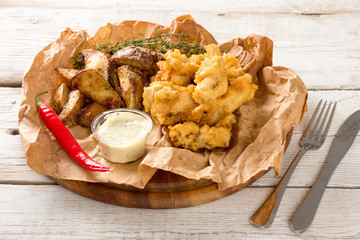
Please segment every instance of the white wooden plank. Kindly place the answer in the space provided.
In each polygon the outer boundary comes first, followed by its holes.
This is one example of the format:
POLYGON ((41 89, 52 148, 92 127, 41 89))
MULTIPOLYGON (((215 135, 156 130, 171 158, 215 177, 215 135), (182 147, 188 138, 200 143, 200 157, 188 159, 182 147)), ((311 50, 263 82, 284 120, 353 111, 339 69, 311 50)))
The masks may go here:
MULTIPOLYGON (((299 164, 286 192, 273 227, 265 230, 253 228, 247 221, 273 189, 265 187, 275 185, 279 179, 268 173, 251 187, 218 201, 193 208, 166 210, 131 209, 103 204, 83 198, 56 185, 52 185, 50 180, 33 172, 26 164, 19 137, 16 133, 20 89, 0 88, 0 140, 3 150, 0 156, 0 239, 197 239, 360 239, 360 230, 357 224, 360 220, 360 180, 358 159, 360 142, 358 138, 333 175, 312 227, 303 235, 296 235, 289 230, 288 220, 309 189, 303 188, 311 185, 319 172, 334 134, 346 117, 359 108, 359 91, 309 91, 309 111, 301 125, 295 128, 293 139, 284 158, 283 173, 299 148, 298 140, 319 98, 339 101, 338 110, 328 139, 320 150, 307 153, 299 164), (18 184, 31 184, 26 186, 18 184)), ((275 41, 274 64, 290 67, 300 75, 309 89, 339 89, 360 90, 359 74, 360 32, 358 21, 360 14, 360 4, 358 0, 344 1, 298 1, 294 0, 256 1, 230 0, 220 5, 218 1, 192 1, 188 0, 174 1, 150 1, 142 0, 129 2, 125 0, 115 1, 68 1, 13 0, 0 2, 0 86, 20 86, 25 71, 38 51, 58 37, 60 32, 69 26, 88 29, 91 34, 106 23, 132 19, 144 20, 165 24, 179 15, 190 13, 221 42, 236 37, 243 37, 253 32, 268 36, 275 41)))
POLYGON ((18 125, 18 115, 20 102, 21 92, 21 88, 0 88, 0 128, 2 132, 8 132, 13 129, 17 129, 18 125))
POLYGON ((36 173, 27 165, 18 130, 18 116, 21 92, 21 88, 0 88, 0 140, 2 147, 2 151, 0 155, 0 183, 33 183, 51 184, 54 182, 46 177, 36 173))
POLYGON ((164 0, 151 2, 144 0, 140 0, 133 2, 129 2, 125 0, 104 0, 100 2, 95 0, 79 1, 72 2, 68 1, 63 1, 49 0, 45 2, 40 0, 15 0, 11 1, 4 1, 0 2, 0 7, 7 8, 13 7, 48 8, 67 9, 71 8, 86 9, 101 9, 108 10, 110 5, 117 8, 120 7, 129 10, 135 10, 140 8, 146 10, 155 10, 169 11, 174 10, 175 5, 177 10, 183 10, 196 9, 200 11, 207 11, 211 12, 215 10, 222 11, 234 11, 234 10, 245 13, 247 12, 260 13, 280 13, 315 14, 327 14, 346 13, 358 11, 360 8, 358 1, 354 0, 325 1, 321 0, 305 0, 300 2, 295 0, 277 0, 263 1, 257 0, 253 1, 235 0, 227 0, 225 4, 221 4, 216 0, 199 1, 185 0, 164 1, 164 0), (208 6, 217 6, 212 8, 208 6))
POLYGON ((138 19, 166 24, 177 16, 188 13, 192 14, 195 19, 206 28, 221 42, 237 37, 244 37, 252 33, 265 35, 274 40, 274 64, 286 66, 292 68, 302 77, 309 88, 320 89, 360 88, 358 65, 359 61, 360 47, 359 43, 360 37, 358 25, 356 20, 360 17, 358 1, 345 1, 338 3, 322 2, 301 4, 294 1, 281 1, 277 4, 271 3, 262 4, 232 1, 231 4, 224 4, 215 10, 207 8, 208 4, 198 3, 178 5, 184 7, 174 8, 172 4, 165 1, 158 1, 150 3, 136 2, 131 5, 121 2, 110 8, 105 9, 109 1, 97 8, 97 1, 86 2, 85 7, 77 8, 67 0, 60 3, 49 4, 36 1, 22 5, 22 1, 7 2, 3 3, 4 8, 0 8, 0 24, 2 31, 0 38, 0 51, 4 54, 0 55, 0 84, 20 86, 26 67, 30 65, 36 53, 59 36, 60 32, 67 27, 77 27, 88 30, 91 35, 100 27, 109 22, 117 22, 128 19, 138 19), (192 6, 196 4, 190 11, 185 6, 192 6), (326 81, 327 85, 321 85, 322 81, 326 81))
MULTIPOLYGON (((311 186, 319 173, 325 160, 326 156, 334 135, 344 120, 352 113, 360 108, 360 103, 358 100, 360 97, 360 91, 310 91, 308 103, 309 112, 305 114, 303 122, 295 128, 292 140, 288 149, 284 156, 281 176, 286 170, 295 155, 300 148, 298 143, 303 132, 320 98, 337 101, 338 107, 328 138, 320 150, 309 152, 304 156, 294 174, 289 184, 292 187, 311 186)), ((0 182, 37 183, 43 183, 48 184, 53 182, 46 177, 38 175, 27 166, 19 135, 12 135, 12 130, 17 129, 19 98, 20 100, 21 88, 0 88, 0 140, 4 149, 0 155, 0 182)), ((360 138, 358 137, 349 151, 336 170, 329 183, 329 187, 345 187, 349 188, 356 187, 360 187, 359 163, 356 156, 360 155, 360 138)), ((253 186, 275 186, 280 178, 274 178, 274 174, 272 170, 270 172, 253 184, 253 186)))
POLYGON ((2 132, 0 137, 2 145, 2 154, 0 154, 0 183, 26 184, 55 184, 52 180, 45 176, 38 174, 34 171, 27 165, 25 155, 21 143, 19 135, 15 135, 5 134, 2 132))
POLYGON ((252 227, 247 220, 253 214, 270 192, 270 188, 245 189, 235 194, 214 202, 190 208, 163 210, 133 209, 99 203, 76 195, 59 186, 24 186, 0 185, 0 227, 0 234, 3 239, 36 239, 40 238, 51 239, 146 239, 301 239, 354 239, 360 237, 360 230, 357 223, 360 222, 360 189, 330 189, 326 190, 311 228, 301 235, 292 233, 289 227, 288 221, 308 190, 303 188, 289 189, 285 194, 273 226, 268 229, 260 229, 252 227))

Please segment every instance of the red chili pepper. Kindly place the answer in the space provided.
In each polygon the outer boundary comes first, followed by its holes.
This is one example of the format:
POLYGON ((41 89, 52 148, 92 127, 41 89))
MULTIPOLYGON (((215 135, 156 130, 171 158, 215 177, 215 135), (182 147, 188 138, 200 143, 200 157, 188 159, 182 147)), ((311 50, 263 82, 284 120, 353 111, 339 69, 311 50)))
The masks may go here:
POLYGON ((37 94, 35 98, 37 107, 38 107, 39 113, 42 120, 50 131, 51 131, 59 143, 70 156, 74 160, 83 167, 88 170, 95 171, 104 172, 109 171, 113 172, 113 170, 96 162, 89 157, 83 150, 79 145, 65 125, 61 121, 57 116, 55 112, 47 105, 43 103, 39 102, 39 96, 48 92, 44 91, 37 94))

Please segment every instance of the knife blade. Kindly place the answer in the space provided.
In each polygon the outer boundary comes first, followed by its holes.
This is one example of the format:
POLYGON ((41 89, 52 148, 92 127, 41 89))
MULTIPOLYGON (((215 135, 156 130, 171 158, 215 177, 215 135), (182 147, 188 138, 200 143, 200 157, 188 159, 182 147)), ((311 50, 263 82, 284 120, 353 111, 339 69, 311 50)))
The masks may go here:
POLYGON ((330 147, 324 166, 321 172, 316 181, 307 195, 302 202, 290 221, 290 226, 292 231, 296 233, 301 233, 307 230, 310 226, 315 216, 318 207, 324 192, 332 174, 353 143, 360 128, 360 110, 358 110, 345 120, 345 121, 341 126, 335 136, 330 147))

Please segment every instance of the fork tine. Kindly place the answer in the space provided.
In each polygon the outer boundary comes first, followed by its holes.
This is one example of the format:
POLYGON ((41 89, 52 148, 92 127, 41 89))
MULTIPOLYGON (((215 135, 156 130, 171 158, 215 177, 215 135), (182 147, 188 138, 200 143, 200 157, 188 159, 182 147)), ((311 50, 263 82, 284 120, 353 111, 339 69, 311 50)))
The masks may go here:
POLYGON ((325 107, 327 103, 327 101, 325 101, 324 106, 323 106, 319 115, 317 118, 315 125, 313 128, 313 129, 310 130, 309 138, 310 136, 310 138, 313 137, 317 129, 323 114, 325 107))
POLYGON ((323 142, 324 142, 329 130, 334 114, 336 107, 337 103, 335 101, 335 103, 330 116, 326 127, 324 132, 321 137, 320 141, 323 142))
POLYGON ((325 116, 323 118, 319 128, 315 135, 316 140, 317 139, 320 139, 322 135, 323 130, 327 120, 328 120, 328 116, 330 111, 331 105, 332 107, 332 102, 330 102, 325 114, 325 116))
POLYGON ((306 130, 305 131, 305 136, 303 137, 307 137, 309 134, 309 130, 313 127, 315 118, 316 118, 317 113, 320 107, 323 100, 321 99, 316 108, 309 122, 306 130))

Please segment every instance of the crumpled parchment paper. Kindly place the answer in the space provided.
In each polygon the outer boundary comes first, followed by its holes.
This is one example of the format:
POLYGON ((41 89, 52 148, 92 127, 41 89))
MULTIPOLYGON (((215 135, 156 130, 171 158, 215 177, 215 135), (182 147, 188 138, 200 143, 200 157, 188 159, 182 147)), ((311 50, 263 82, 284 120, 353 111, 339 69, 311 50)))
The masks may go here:
POLYGON ((233 129, 233 135, 230 148, 223 149, 208 150, 197 152, 173 147, 168 138, 167 127, 154 126, 147 140, 147 152, 145 156, 135 162, 124 164, 112 163, 102 158, 99 147, 90 130, 80 126, 72 127, 70 131, 85 151, 95 160, 114 169, 114 173, 102 173, 86 171, 72 160, 57 142, 42 122, 37 112, 35 101, 35 96, 39 91, 49 90, 51 94, 41 95, 41 101, 51 105, 51 97, 61 82, 61 78, 54 69, 60 66, 71 66, 73 56, 83 49, 96 47, 96 43, 122 42, 133 37, 143 37, 154 36, 156 28, 170 33, 187 33, 191 38, 191 42, 198 42, 204 45, 217 43, 213 36, 193 20, 192 16, 186 15, 177 18, 165 27, 154 23, 138 21, 126 21, 116 24, 109 24, 99 29, 93 37, 89 36, 86 31, 74 31, 69 28, 62 32, 59 39, 50 44, 37 54, 31 67, 24 77, 19 115, 19 130, 28 165, 37 172, 55 178, 93 182, 99 182, 131 185, 142 189, 155 173, 159 169, 172 172, 192 179, 209 179, 218 184, 218 189, 224 189, 244 183, 259 172, 273 168, 277 176, 280 172, 287 134, 292 127, 300 123, 306 110, 307 90, 300 78, 291 70, 285 67, 272 67, 273 42, 266 37, 257 35, 250 35, 244 39, 240 38, 221 44, 221 48, 228 50, 239 58, 245 71, 252 75, 254 81, 259 87, 253 100, 241 106, 236 112, 237 122, 233 129))

